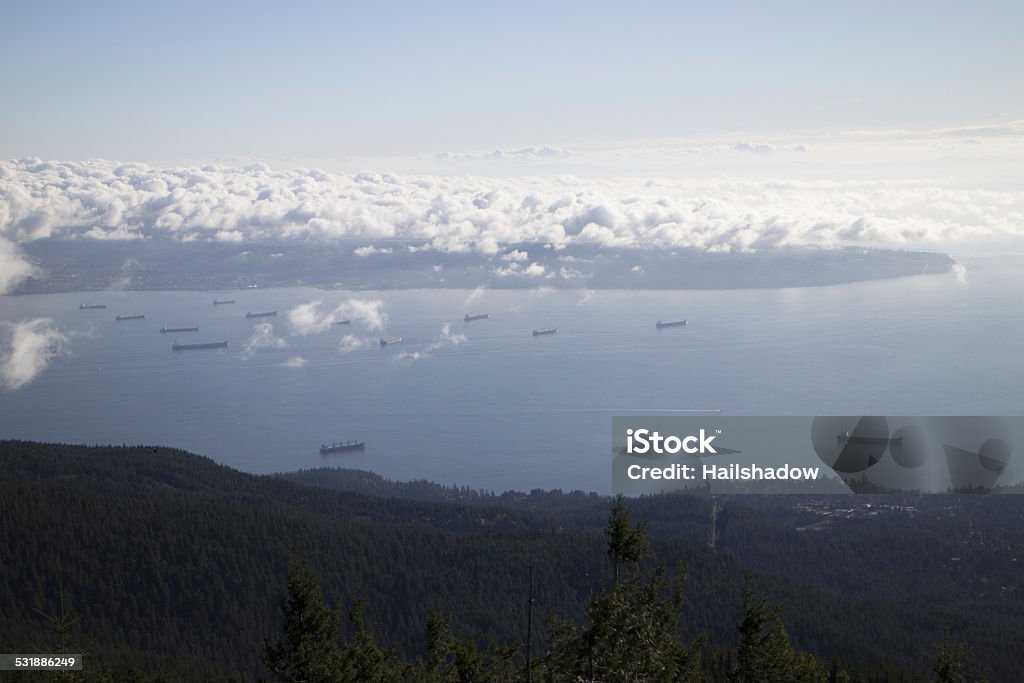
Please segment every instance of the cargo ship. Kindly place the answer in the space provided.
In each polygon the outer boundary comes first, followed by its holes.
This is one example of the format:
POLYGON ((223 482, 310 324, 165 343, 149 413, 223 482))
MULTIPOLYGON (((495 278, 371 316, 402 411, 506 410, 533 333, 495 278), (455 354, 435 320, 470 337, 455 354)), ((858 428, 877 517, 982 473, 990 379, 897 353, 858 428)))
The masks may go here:
POLYGON ((542 329, 534 329, 531 334, 535 337, 545 335, 552 335, 557 332, 557 328, 546 328, 542 329))
POLYGON ((250 319, 253 318, 272 317, 277 316, 277 311, 259 312, 255 313, 251 312, 247 312, 246 317, 250 319))
POLYGON ((664 322, 660 321, 660 320, 656 322, 656 328, 659 329, 671 327, 679 327, 687 325, 687 320, 683 319, 683 320, 670 321, 664 322))
POLYGON ((344 325, 348 325, 352 322, 351 321, 347 319, 343 320, 335 321, 331 322, 331 325, 338 326, 344 325))
POLYGON ((213 301, 213 305, 235 304, 235 300, 233 299, 228 299, 220 300, 216 299, 213 301))
POLYGON ((188 332, 198 332, 200 328, 196 326, 194 327, 178 327, 174 328, 166 327, 161 327, 160 332, 163 333, 188 332))
POLYGON ((473 315, 467 314, 464 317, 464 322, 470 322, 478 320, 488 319, 490 314, 477 314, 473 315))
POLYGON ((80 304, 79 308, 80 310, 95 309, 105 309, 107 305, 101 304, 80 304))
POLYGON ((383 337, 379 339, 379 345, 383 347, 389 345, 400 343, 403 339, 401 337, 383 338, 383 337))
POLYGON ((229 344, 227 341, 199 343, 183 344, 175 341, 172 346, 172 351, 198 350, 209 349, 227 348, 229 344))
POLYGON ((142 314, 131 314, 129 315, 119 315, 115 317, 115 321, 122 321, 131 320, 144 319, 146 315, 142 314))
POLYGON ((352 440, 354 441, 348 441, 329 444, 331 445, 322 444, 319 450, 322 455, 333 453, 355 450, 365 450, 365 442, 352 440))

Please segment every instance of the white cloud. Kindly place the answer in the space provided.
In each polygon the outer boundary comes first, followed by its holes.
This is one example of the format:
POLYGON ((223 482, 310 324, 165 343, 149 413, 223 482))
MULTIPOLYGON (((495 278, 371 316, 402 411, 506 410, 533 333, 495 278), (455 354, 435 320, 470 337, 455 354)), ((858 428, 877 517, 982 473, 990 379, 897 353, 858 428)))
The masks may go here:
POLYGON ((952 266, 952 272, 960 284, 965 285, 969 284, 968 270, 961 264, 957 263, 952 266))
POLYGON ((429 348, 434 349, 438 349, 445 346, 458 345, 467 341, 467 337, 463 334, 459 333, 452 333, 450 323, 443 324, 443 326, 437 342, 429 348))
POLYGON ((293 334, 300 336, 306 336, 322 332, 329 328, 332 319, 330 315, 319 310, 323 300, 317 300, 304 304, 298 305, 287 312, 287 317, 292 329, 293 334))
POLYGON ((245 234, 239 230, 220 230, 215 233, 213 237, 214 240, 219 242, 240 243, 245 240, 245 234))
POLYGON ((494 275, 501 277, 515 276, 521 274, 521 267, 517 264, 514 263, 507 267, 498 268, 493 270, 494 275))
POLYGON ((359 337, 349 334, 345 334, 340 340, 338 346, 338 352, 344 354, 352 352, 361 349, 370 348, 378 343, 376 339, 359 337))
POLYGON ((377 248, 371 245, 367 246, 361 247, 354 249, 353 253, 360 257, 364 257, 376 254, 388 254, 392 253, 392 248, 377 248))
POLYGON ((241 355, 243 360, 249 359, 259 351, 266 349, 280 349, 287 348, 288 344, 284 339, 276 336, 274 328, 271 323, 261 323, 254 326, 254 332, 246 342, 241 355))
POLYGON ((289 368, 294 368, 296 369, 304 367, 308 362, 303 356, 293 355, 284 361, 283 366, 289 368))
POLYGON ((384 303, 379 300, 347 299, 331 310, 322 310, 322 298, 297 306, 288 311, 287 316, 293 334, 299 336, 307 336, 324 332, 331 327, 332 322, 342 319, 347 319, 364 326, 370 330, 382 330, 386 324, 387 317, 384 311, 384 303))
POLYGON ((519 263, 512 263, 506 267, 498 268, 493 271, 496 276, 501 277, 517 276, 524 277, 543 277, 546 272, 544 266, 535 262, 526 267, 522 267, 519 263))
POLYGON ((35 273, 32 265, 24 256, 16 245, 0 236, 0 295, 4 294, 27 277, 35 273))
POLYGON ((405 351, 400 353, 395 356, 395 361, 400 362, 410 363, 430 356, 437 351, 445 347, 456 346, 467 341, 467 337, 461 333, 452 333, 450 322, 443 325, 436 341, 419 351, 405 351))
POLYGON ((65 351, 68 337, 57 329, 51 319, 39 318, 15 323, 7 322, 0 322, 0 380, 9 390, 15 390, 32 381, 46 366, 51 359, 65 351))
POLYGON ((520 250, 513 250, 501 256, 502 261, 519 262, 524 261, 528 259, 528 252, 520 250))
POLYGON ((733 146, 734 151, 746 153, 761 154, 766 155, 781 152, 804 152, 808 151, 807 146, 802 144, 794 145, 776 145, 768 143, 760 143, 740 142, 733 146))
POLYGON ((547 298, 556 291, 554 288, 548 287, 537 287, 529 290, 529 298, 532 300, 539 300, 547 298))
POLYGON ((567 148, 549 145, 533 146, 510 150, 496 149, 486 152, 443 152, 435 156, 436 160, 444 162, 461 161, 499 161, 503 160, 520 161, 546 161, 570 158, 578 154, 572 150, 567 148))
POLYGON ((486 286, 480 285, 473 290, 467 297, 464 305, 468 306, 482 301, 486 294, 487 290, 486 286))
POLYGON ((610 246, 629 246, 632 240, 628 235, 618 234, 612 228, 592 223, 587 223, 575 238, 574 242, 585 244, 589 243, 610 246))
POLYGON ((543 277, 546 272, 544 266, 538 263, 532 263, 521 272, 528 277, 543 277))
POLYGON ((135 275, 142 267, 141 263, 137 260, 133 258, 127 258, 121 266, 118 276, 109 283, 108 288, 112 290, 125 290, 130 288, 133 283, 133 279, 135 275))
POLYGON ((379 331, 384 329, 387 323, 387 317, 384 302, 380 300, 359 299, 355 298, 346 300, 336 307, 332 315, 349 319, 356 323, 361 324, 371 331, 379 331))

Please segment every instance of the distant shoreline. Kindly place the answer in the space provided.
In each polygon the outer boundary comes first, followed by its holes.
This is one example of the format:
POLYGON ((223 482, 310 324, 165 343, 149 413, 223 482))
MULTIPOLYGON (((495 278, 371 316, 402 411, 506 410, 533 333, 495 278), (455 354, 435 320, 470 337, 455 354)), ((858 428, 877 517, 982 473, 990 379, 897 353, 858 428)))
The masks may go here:
POLYGON ((733 253, 713 253, 694 249, 652 250, 582 246, 554 249, 539 244, 518 245, 515 261, 499 255, 394 248, 392 252, 361 257, 350 245, 210 244, 185 244, 165 242, 96 244, 82 241, 41 240, 24 247, 36 267, 36 275, 23 280, 10 294, 64 293, 110 291, 191 291, 217 293, 288 287, 306 287, 342 291, 457 290, 461 289, 528 290, 540 288, 559 290, 636 290, 641 291, 771 289, 818 287, 949 273, 957 263, 950 255, 939 252, 844 247, 830 250, 795 248, 733 253))
POLYGON ((941 276, 952 271, 904 274, 799 286, 786 285, 754 287, 741 286, 670 287, 655 288, 637 287, 632 288, 585 286, 570 287, 539 284, 532 286, 503 286, 494 283, 476 287, 464 286, 451 286, 353 287, 307 283, 275 284, 251 288, 196 289, 173 287, 150 288, 146 287, 113 289, 109 288, 85 289, 43 289, 28 291, 15 290, 4 296, 17 297, 58 294, 130 292, 134 293, 177 292, 188 292, 200 294, 220 294, 250 291, 254 292, 285 289, 310 289, 328 292, 347 292, 351 293, 372 292, 443 291, 472 291, 479 288, 495 291, 519 291, 546 290, 571 292, 588 291, 647 292, 672 291, 714 291, 765 290, 826 287, 873 282, 880 282, 918 277, 941 276))

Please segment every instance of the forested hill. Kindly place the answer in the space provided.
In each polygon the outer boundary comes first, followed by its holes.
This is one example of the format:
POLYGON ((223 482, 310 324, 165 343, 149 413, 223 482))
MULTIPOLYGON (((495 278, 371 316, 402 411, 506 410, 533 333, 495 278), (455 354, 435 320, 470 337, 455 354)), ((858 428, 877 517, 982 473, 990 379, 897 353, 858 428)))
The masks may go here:
MULTIPOLYGON (((480 644, 524 642, 530 559, 534 565, 535 652, 542 652, 552 637, 543 621, 550 614, 581 621, 590 598, 606 589, 613 577, 602 529, 608 521, 609 499, 590 494, 549 492, 492 495, 415 483, 394 484, 365 473, 318 471, 276 477, 246 475, 195 455, 165 448, 69 446, 0 441, 0 651, 43 652, 57 648, 59 635, 46 617, 73 613, 82 619, 67 632, 69 651, 88 650, 87 661, 111 671, 169 672, 186 680, 265 677, 262 643, 280 637, 289 559, 302 555, 315 570, 331 603, 364 598, 366 620, 380 642, 408 661, 424 655, 427 621, 435 612, 450 619, 455 632, 480 644)), ((1024 642, 1024 589, 1017 557, 1024 545, 1020 497, 902 498, 853 499, 740 498, 721 501, 715 550, 708 547, 710 501, 691 497, 659 496, 630 502, 634 518, 647 520, 653 544, 651 561, 687 567, 682 622, 686 638, 708 635, 707 666, 735 645, 744 577, 750 574, 755 592, 785 606, 782 616, 795 645, 875 681, 900 672, 922 676, 930 669, 924 655, 941 636, 943 625, 973 648, 975 667, 993 681, 1012 680, 1024 667, 1024 654, 1010 644, 1024 642)))

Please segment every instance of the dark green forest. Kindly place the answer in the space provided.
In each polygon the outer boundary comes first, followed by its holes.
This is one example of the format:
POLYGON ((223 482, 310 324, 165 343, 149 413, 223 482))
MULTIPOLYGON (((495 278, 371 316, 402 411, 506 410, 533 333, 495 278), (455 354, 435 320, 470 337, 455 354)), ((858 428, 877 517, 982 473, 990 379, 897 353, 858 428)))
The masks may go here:
MULTIPOLYGON (((718 497, 663 495, 620 501, 588 493, 552 491, 489 493, 423 482, 394 483, 365 472, 335 469, 265 476, 243 474, 202 457, 166 448, 69 446, 0 441, 0 652, 85 652, 84 680, 288 680, 300 653, 327 673, 320 680, 528 680, 542 681, 583 680, 1019 680, 1024 669, 1024 500, 1017 496, 942 495, 718 497), (320 625, 307 634, 296 623, 320 625)), ((45 674, 2 674, 1 680, 44 680, 45 674)))

